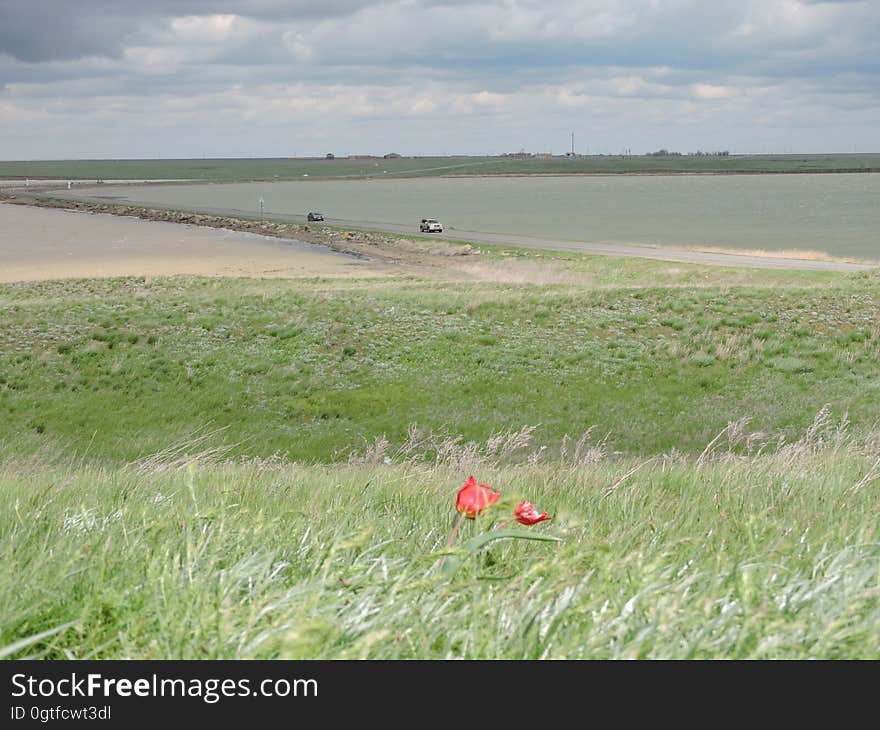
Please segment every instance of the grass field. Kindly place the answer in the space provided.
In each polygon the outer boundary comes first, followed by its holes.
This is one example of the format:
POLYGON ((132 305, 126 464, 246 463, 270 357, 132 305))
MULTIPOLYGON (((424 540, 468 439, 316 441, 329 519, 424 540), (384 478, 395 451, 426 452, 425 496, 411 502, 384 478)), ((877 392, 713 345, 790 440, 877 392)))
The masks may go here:
MULTIPOLYGON (((826 421, 800 440, 771 455, 737 459, 723 449, 697 462, 669 456, 649 463, 542 454, 543 462, 514 468, 469 462, 479 476, 513 497, 526 496, 554 515, 552 521, 514 532, 559 538, 557 543, 501 538, 474 552, 453 553, 458 572, 445 576, 441 561, 452 524, 454 495, 462 480, 461 468, 418 463, 392 466, 317 467, 256 460, 234 464, 199 463, 177 470, 158 460, 122 468, 17 459, 0 464, 0 546, 6 559, 0 565, 0 654, 46 658, 351 658, 355 659, 726 658, 876 658, 880 653, 880 497, 876 442, 857 442, 826 421)), ((464 524, 462 539, 487 532, 510 515, 501 509, 464 524)))
POLYGON ((0 178, 123 179, 182 179, 224 181, 264 180, 338 177, 472 175, 664 173, 782 173, 789 172, 880 171, 880 154, 857 154, 769 155, 734 155, 726 157, 668 156, 622 156, 608 155, 567 158, 444 157, 436 158, 363 159, 243 158, 237 159, 121 160, 0 161, 0 178))
POLYGON ((411 426, 483 441, 494 431, 535 425, 535 437, 551 447, 594 426, 614 451, 648 455, 673 448, 695 454, 730 421, 750 418, 750 428, 774 438, 799 432, 826 402, 859 427, 873 428, 880 403, 876 366, 880 342, 876 275, 790 275, 767 272, 768 287, 656 287, 432 283, 413 279, 276 281, 195 279, 71 281, 0 286, 0 439, 16 438, 17 448, 35 451, 48 447, 124 462, 141 457, 200 429, 223 429, 216 436, 235 453, 326 462, 344 459, 351 449, 385 436, 393 445, 403 443, 411 426))
POLYGON ((375 280, 113 279, 0 285, 0 601, 0 656, 56 658, 620 658, 624 657, 875 658, 880 655, 880 428, 878 275, 749 271, 486 249, 489 261, 519 255, 576 278, 567 284, 449 283, 402 277, 375 280), (465 527, 456 547, 508 520, 514 500, 527 497, 555 519, 515 533, 559 538, 555 543, 505 538, 447 558, 458 572, 441 569, 456 491, 470 473, 502 490, 504 505, 465 527))

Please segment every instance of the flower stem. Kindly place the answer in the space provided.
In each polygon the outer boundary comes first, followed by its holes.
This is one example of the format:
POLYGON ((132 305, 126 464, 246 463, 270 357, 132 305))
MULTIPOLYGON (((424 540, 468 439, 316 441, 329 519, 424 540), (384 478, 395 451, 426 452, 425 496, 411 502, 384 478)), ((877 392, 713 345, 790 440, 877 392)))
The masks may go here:
POLYGON ((447 542, 446 547, 447 548, 451 547, 454 541, 458 531, 464 519, 466 514, 465 512, 461 512, 460 516, 453 529, 447 542))
MULTIPOLYGON (((466 512, 461 512, 460 516, 455 525, 452 531, 446 544, 446 549, 450 548, 454 542, 455 538, 460 527, 466 515, 466 512)), ((443 568, 442 567, 445 562, 447 556, 444 555, 439 563, 439 567, 443 568)))

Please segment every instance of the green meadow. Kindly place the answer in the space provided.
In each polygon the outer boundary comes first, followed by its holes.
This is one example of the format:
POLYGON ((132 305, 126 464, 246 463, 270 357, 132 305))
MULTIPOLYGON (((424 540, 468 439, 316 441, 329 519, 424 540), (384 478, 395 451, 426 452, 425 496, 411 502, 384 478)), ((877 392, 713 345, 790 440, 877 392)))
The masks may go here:
POLYGON ((770 438, 797 436, 826 403, 860 427, 872 428, 880 405, 877 358, 880 347, 875 275, 823 276, 816 285, 749 287, 595 287, 486 283, 433 283, 412 279, 346 280, 118 279, 0 286, 0 437, 18 453, 54 449, 125 463, 208 428, 233 456, 282 456, 302 462, 333 462, 379 437, 400 445, 412 426, 469 440, 483 440, 496 431, 535 427, 535 437, 549 447, 592 428, 604 435, 613 451, 646 456, 672 449, 696 454, 729 422, 748 418, 749 428, 770 438))
POLYGON ((880 170, 880 154, 846 154, 692 156, 684 155, 654 156, 590 155, 573 158, 540 156, 524 158, 498 156, 430 157, 408 157, 385 159, 381 156, 354 158, 342 157, 330 160, 311 158, 257 158, 129 159, 0 161, 0 177, 99 179, 175 179, 233 181, 343 177, 476 175, 666 173, 722 173, 856 172, 880 170))
POLYGON ((78 280, 0 285, 0 655, 21 658, 875 658, 880 655, 880 377, 880 279, 876 273, 836 274, 743 271, 546 254, 572 283, 434 282, 411 277, 356 280, 260 280, 195 278, 78 280), (450 548, 455 493, 470 473, 502 490, 500 505, 465 526, 450 548), (507 524, 522 497, 554 516, 533 528, 507 524))

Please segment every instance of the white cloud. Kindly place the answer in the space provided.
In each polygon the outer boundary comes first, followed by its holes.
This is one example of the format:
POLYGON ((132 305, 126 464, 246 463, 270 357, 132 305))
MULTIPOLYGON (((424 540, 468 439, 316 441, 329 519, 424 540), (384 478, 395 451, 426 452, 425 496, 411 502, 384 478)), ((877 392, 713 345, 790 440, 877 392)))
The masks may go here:
POLYGON ((697 99, 706 100, 728 99, 739 94, 740 90, 734 87, 729 86, 701 83, 697 83, 691 87, 694 95, 697 99))
POLYGON ((190 16, 172 18, 169 23, 174 40, 178 42, 199 44, 208 43, 224 43, 235 37, 243 28, 244 21, 238 16, 230 14, 220 15, 190 16))

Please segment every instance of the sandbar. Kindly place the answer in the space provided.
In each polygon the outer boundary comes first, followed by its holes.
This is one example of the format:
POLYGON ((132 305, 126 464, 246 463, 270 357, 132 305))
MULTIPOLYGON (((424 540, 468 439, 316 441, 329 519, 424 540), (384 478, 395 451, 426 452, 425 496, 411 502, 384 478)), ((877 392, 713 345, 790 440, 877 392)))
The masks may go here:
POLYGON ((368 277, 389 275, 392 267, 339 252, 318 244, 276 238, 249 233, 91 213, 6 204, 0 204, 0 282, 127 276, 160 276, 183 275, 267 277, 368 277))

